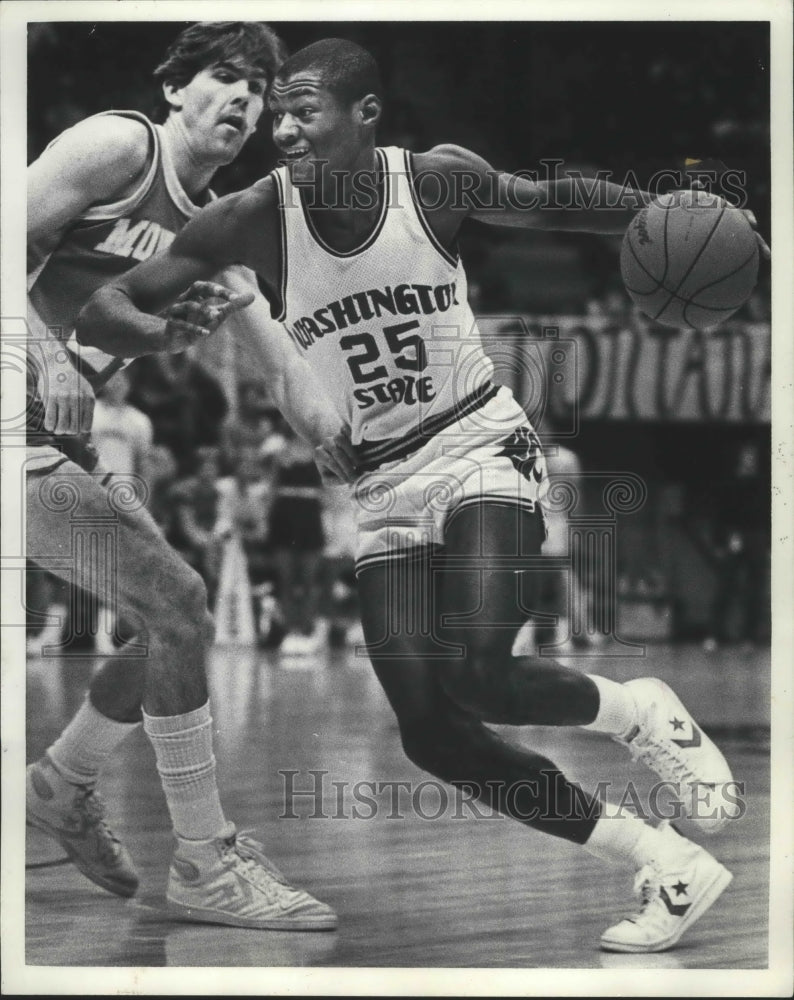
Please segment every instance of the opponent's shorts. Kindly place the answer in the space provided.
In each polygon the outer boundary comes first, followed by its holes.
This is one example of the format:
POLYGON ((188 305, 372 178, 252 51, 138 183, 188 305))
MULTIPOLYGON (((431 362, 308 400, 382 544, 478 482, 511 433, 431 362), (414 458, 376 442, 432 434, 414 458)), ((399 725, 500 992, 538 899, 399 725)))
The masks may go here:
POLYGON ((506 504, 533 512, 542 509, 540 502, 548 486, 545 461, 538 436, 508 388, 502 386, 481 407, 442 429, 408 456, 364 474, 355 485, 357 519, 356 573, 376 563, 412 556, 418 548, 444 545, 445 523, 452 512, 487 501, 506 504))

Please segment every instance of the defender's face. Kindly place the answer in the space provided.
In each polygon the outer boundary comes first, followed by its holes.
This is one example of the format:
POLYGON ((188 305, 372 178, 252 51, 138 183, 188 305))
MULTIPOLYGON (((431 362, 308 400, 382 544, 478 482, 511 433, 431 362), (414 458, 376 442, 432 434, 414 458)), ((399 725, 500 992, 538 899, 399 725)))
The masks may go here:
POLYGON ((274 82, 269 95, 269 105, 273 115, 273 136, 275 144, 283 155, 294 183, 311 183, 332 172, 354 169, 364 147, 355 116, 356 104, 345 108, 323 84, 319 74, 308 70, 274 82))
POLYGON ((267 82, 262 76, 252 76, 250 70, 241 59, 232 59, 199 71, 186 86, 174 91, 170 102, 179 111, 184 125, 200 155, 223 164, 231 162, 238 154, 254 130, 263 110, 267 82))

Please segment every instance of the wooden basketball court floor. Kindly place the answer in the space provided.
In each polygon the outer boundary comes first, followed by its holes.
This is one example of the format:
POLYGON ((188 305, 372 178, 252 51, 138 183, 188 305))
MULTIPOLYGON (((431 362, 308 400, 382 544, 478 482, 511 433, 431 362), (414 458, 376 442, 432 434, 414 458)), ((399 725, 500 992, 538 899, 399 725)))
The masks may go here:
MULTIPOLYGON (((210 669, 220 786, 226 813, 241 828, 253 828, 273 859, 295 881, 335 907, 341 922, 333 933, 266 932, 175 922, 162 909, 171 845, 167 812, 149 745, 140 730, 130 736, 106 770, 101 786, 112 823, 138 864, 142 882, 136 899, 125 901, 96 888, 69 865, 49 865, 62 854, 44 835, 28 830, 26 886, 26 964, 34 966, 191 967, 314 967, 759 969, 767 966, 769 826, 769 651, 729 649, 708 655, 696 647, 649 647, 646 659, 570 661, 573 665, 622 680, 649 673, 668 680, 721 745, 738 780, 746 782, 746 815, 705 845, 735 874, 730 888, 673 952, 643 956, 608 955, 597 948, 601 931, 634 908, 630 873, 608 867, 582 850, 502 818, 474 815, 434 781, 417 790, 427 778, 403 756, 391 712, 366 659, 341 650, 303 661, 247 648, 215 648, 210 669), (377 791, 359 782, 412 781, 412 792, 377 791), (288 782, 294 790, 318 792, 287 801, 288 782)), ((527 728, 509 734, 546 754, 588 789, 605 777, 615 781, 610 797, 618 800, 630 778, 643 797, 651 785, 649 774, 609 739, 569 729, 527 728)), ((79 705, 94 662, 45 658, 29 662, 27 696, 28 760, 41 754, 79 705)))

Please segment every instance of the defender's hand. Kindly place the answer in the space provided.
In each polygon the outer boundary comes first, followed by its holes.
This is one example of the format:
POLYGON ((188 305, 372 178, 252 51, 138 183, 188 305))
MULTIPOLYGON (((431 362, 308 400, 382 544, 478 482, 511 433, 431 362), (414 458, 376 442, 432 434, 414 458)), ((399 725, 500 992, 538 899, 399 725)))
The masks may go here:
POLYGON ((326 438, 315 450, 315 460, 324 481, 333 484, 353 482, 357 476, 357 460, 352 443, 350 430, 349 426, 345 426, 336 435, 326 438))
POLYGON ((214 332, 228 316, 247 307, 255 300, 252 293, 236 293, 222 285, 207 281, 197 281, 161 314, 166 321, 164 350, 170 353, 178 353, 214 332))
POLYGON ((94 391, 86 378, 79 374, 69 359, 66 348, 61 346, 59 350, 50 354, 45 363, 38 366, 37 393, 44 407, 43 426, 47 432, 62 435, 74 435, 91 430, 95 400, 94 391))

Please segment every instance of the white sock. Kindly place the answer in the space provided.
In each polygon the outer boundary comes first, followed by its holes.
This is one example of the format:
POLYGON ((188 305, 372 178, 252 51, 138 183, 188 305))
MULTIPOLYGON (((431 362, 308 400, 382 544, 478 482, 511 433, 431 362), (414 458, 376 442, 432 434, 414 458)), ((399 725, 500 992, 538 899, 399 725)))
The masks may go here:
POLYGON ((208 702, 199 708, 184 714, 164 717, 144 715, 144 729, 154 748, 158 770, 176 835, 191 840, 207 840, 220 834, 226 824, 219 797, 216 781, 216 765, 212 744, 212 721, 208 702))
POLYGON ((599 706, 597 716, 591 723, 583 725, 580 728, 623 738, 627 736, 636 725, 638 716, 636 702, 632 694, 624 685, 600 676, 587 675, 596 685, 599 692, 599 706))
POLYGON ((115 721, 106 717, 95 708, 87 697, 73 719, 47 752, 57 771, 70 783, 90 786, 95 784, 102 765, 123 739, 141 723, 136 722, 128 723, 115 721))
POLYGON ((670 850, 665 833, 660 829, 656 829, 634 815, 607 802, 601 802, 601 815, 597 821, 589 838, 584 846, 593 855, 609 862, 624 865, 628 862, 633 868, 638 869, 654 860, 663 858, 670 850))

